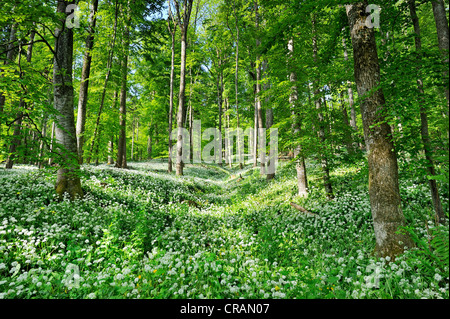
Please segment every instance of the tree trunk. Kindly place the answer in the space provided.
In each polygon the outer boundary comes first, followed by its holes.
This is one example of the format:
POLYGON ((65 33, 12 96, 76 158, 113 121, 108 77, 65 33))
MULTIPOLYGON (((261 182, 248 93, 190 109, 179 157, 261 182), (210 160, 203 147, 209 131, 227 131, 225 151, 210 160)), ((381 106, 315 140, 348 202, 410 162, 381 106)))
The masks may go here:
POLYGON ((114 163, 114 159, 113 155, 114 151, 114 137, 112 136, 110 141, 108 143, 108 165, 113 165, 114 163))
POLYGON ((116 163, 116 167, 121 168, 127 168, 126 145, 126 116, 127 108, 126 110, 127 88, 128 60, 129 53, 130 39, 130 27, 131 19, 129 3, 128 1, 127 11, 126 13, 127 21, 125 22, 123 36, 123 46, 124 50, 123 55, 121 66, 121 86, 120 99, 119 122, 120 130, 119 135, 118 150, 118 154, 116 163))
MULTIPOLYGON (((304 157, 302 154, 301 142, 298 142, 296 147, 295 147, 293 155, 296 160, 297 181, 298 193, 299 197, 308 197, 307 184, 307 175, 305 161, 304 157)), ((297 74, 293 71, 291 71, 289 79, 292 84, 291 91, 289 98, 289 102, 291 110, 292 118, 292 130, 295 138, 298 138, 301 132, 301 119, 298 114, 297 107, 298 96, 297 79, 297 74)), ((293 56, 294 48, 294 44, 293 40, 289 40, 288 46, 289 54, 288 59, 291 60, 293 56)))
MULTIPOLYGON (((72 80, 73 46, 73 30, 64 26, 59 26, 63 28, 55 31, 56 38, 53 75, 54 91, 54 106, 58 114, 56 117, 57 124, 55 132, 56 139, 63 148, 59 153, 58 160, 59 167, 57 172, 56 191, 60 198, 63 194, 68 193, 72 199, 83 196, 80 178, 77 173, 80 167, 78 162, 74 112, 74 94, 72 80)), ((66 18, 69 14, 66 11, 66 7, 73 2, 63 1, 58 1, 57 8, 57 12, 65 14, 66 18)), ((66 23, 64 18, 60 23, 66 23)))
POLYGON ((50 149, 50 156, 47 164, 51 166, 53 163, 53 153, 55 140, 54 142, 55 137, 56 123, 55 120, 52 124, 51 138, 50 149))
MULTIPOLYGON (((322 99, 320 96, 321 94, 319 86, 318 79, 315 79, 313 85, 314 86, 315 106, 318 112, 318 119, 319 121, 317 129, 320 141, 320 155, 321 165, 323 173, 323 184, 328 198, 330 199, 334 198, 330 176, 328 160, 325 149, 326 147, 325 122, 324 116, 322 112, 322 99)), ((314 63, 318 66, 318 59, 317 54, 318 50, 316 32, 316 19, 314 15, 312 22, 313 26, 313 55, 314 63)))
POLYGON ((399 191, 397 158, 392 140, 390 126, 386 123, 383 113, 385 106, 385 99, 382 90, 378 89, 380 81, 380 72, 374 30, 364 25, 368 15, 365 10, 368 4, 364 1, 346 7, 351 34, 354 57, 354 70, 358 96, 361 100, 360 104, 363 123, 365 140, 368 154, 369 178, 369 192, 376 242, 376 254, 380 256, 387 256, 394 258, 403 252, 405 247, 413 246, 408 235, 396 233, 400 227, 405 226, 405 219, 401 207, 401 200, 399 191))
POLYGON ((170 0, 169 1, 169 10, 168 27, 171 34, 171 59, 170 82, 170 94, 169 99, 168 128, 168 142, 169 146, 168 167, 168 172, 171 173, 173 169, 172 156, 172 140, 173 118, 174 94, 174 74, 175 46, 176 24, 172 32, 170 25, 170 20, 172 16, 170 8, 170 0))
POLYGON ((185 109, 185 80, 186 58, 186 31, 182 30, 181 43, 181 61, 180 80, 179 103, 177 117, 177 125, 178 129, 177 136, 177 150, 176 173, 179 177, 183 175, 184 164, 182 156, 183 154, 183 143, 184 143, 181 131, 183 127, 183 121, 185 109))
MULTIPOLYGON (((432 0, 432 5, 436 26, 438 38, 438 42, 439 48, 443 56, 445 65, 444 80, 448 79, 449 57, 449 29, 448 22, 446 14, 445 7, 443 0, 432 0)), ((447 101, 447 115, 448 117, 449 99, 449 86, 448 81, 445 85, 445 93, 447 101)))
POLYGON ((133 118, 132 127, 132 136, 131 153, 131 161, 135 160, 134 159, 134 152, 135 138, 136 124, 136 120, 137 119, 133 118))
POLYGON ((344 140, 347 150, 348 155, 350 156, 354 155, 355 152, 352 141, 352 137, 351 132, 352 128, 350 124, 348 115, 346 107, 344 103, 343 93, 341 90, 340 95, 340 106, 343 118, 344 126, 345 127, 344 134, 344 140))
POLYGON ((80 86, 78 106, 78 110, 76 130, 77 134, 77 145, 78 149, 79 163, 82 164, 83 162, 83 154, 84 136, 86 117, 86 110, 88 97, 88 93, 89 81, 92 57, 92 51, 94 43, 94 38, 98 6, 99 0, 94 0, 93 5, 90 16, 90 23, 88 31, 88 35, 86 39, 86 46, 82 70, 80 86))
MULTIPOLYGON (((420 108, 421 130, 421 136, 424 148, 425 157, 427 162, 427 167, 426 167, 428 175, 432 176, 436 175, 432 153, 432 149, 431 140, 429 136, 428 123, 428 118, 425 105, 425 99, 422 80, 419 76, 417 80, 420 108)), ((409 0, 408 3, 411 17, 415 32, 415 46, 418 53, 419 53, 418 66, 422 65, 421 61, 421 37, 419 19, 416 12, 416 7, 415 0, 409 0)), ((437 180, 428 178, 432 199, 434 209, 437 221, 441 221, 445 216, 442 206, 439 194, 437 180)))
MULTIPOLYGON (((265 100, 265 126, 267 131, 269 131, 273 124, 274 120, 273 110, 270 106, 270 98, 268 95, 265 100)), ((267 60, 264 60, 263 65, 264 74, 264 78, 268 76, 267 75, 268 64, 267 60)), ((266 176, 266 180, 271 180, 275 178, 275 173, 267 173, 266 176)), ((270 87, 270 85, 268 81, 266 81, 263 87, 264 91, 268 91, 270 87)), ((275 160, 274 158, 270 158, 270 156, 266 156, 267 165, 269 168, 269 161, 271 160, 275 160)))
POLYGON ((191 12, 192 8, 193 0, 184 0, 183 11, 183 21, 181 21, 181 15, 178 0, 175 0, 175 4, 177 9, 177 15, 179 19, 178 24, 180 26, 181 34, 181 58, 180 79, 179 102, 177 118, 177 125, 178 129, 177 136, 177 152, 176 173, 179 177, 183 175, 184 162, 182 157, 183 153, 183 145, 184 143, 182 134, 183 122, 185 111, 185 89, 186 85, 185 81, 186 63, 186 44, 187 34, 191 12))
POLYGON ((150 160, 152 159, 152 128, 152 124, 150 124, 148 128, 148 135, 147 152, 147 159, 150 160))
MULTIPOLYGON (((263 120, 263 116, 261 100, 260 96, 262 92, 261 80, 262 80, 261 56, 257 51, 256 64, 256 101, 257 121, 257 125, 258 129, 254 134, 258 136, 259 146, 259 150, 261 173, 262 175, 265 171, 265 156, 266 158, 265 149, 265 145, 262 144, 265 139, 261 139, 263 132, 264 125, 263 120)), ((255 1, 255 10, 256 30, 259 31, 259 21, 260 17, 259 14, 258 1, 255 1)), ((258 50, 261 45, 261 41, 258 37, 256 40, 256 50, 258 50)))
POLYGON ((239 46, 240 36, 239 21, 238 16, 236 10, 236 4, 233 0, 233 9, 235 20, 235 24, 236 36, 235 41, 236 45, 235 58, 235 102, 236 110, 237 132, 237 144, 238 156, 239 168, 243 170, 243 161, 244 163, 243 155, 241 152, 241 142, 242 144, 239 127, 240 128, 239 108, 238 89, 239 77, 238 79, 239 73, 239 46))

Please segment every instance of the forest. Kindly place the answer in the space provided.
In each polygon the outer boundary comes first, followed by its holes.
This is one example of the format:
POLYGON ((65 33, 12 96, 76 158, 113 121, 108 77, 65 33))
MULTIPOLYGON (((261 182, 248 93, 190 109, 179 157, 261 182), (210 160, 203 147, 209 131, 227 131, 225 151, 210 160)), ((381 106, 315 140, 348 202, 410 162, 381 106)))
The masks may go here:
MULTIPOLYGON (((0 299, 253 299, 257 300, 328 299, 449 299, 449 5, 442 0, 382 0, 372 1, 332 0, 0 0, 0 299)), ((181 314, 203 308, 181 308, 181 314)))

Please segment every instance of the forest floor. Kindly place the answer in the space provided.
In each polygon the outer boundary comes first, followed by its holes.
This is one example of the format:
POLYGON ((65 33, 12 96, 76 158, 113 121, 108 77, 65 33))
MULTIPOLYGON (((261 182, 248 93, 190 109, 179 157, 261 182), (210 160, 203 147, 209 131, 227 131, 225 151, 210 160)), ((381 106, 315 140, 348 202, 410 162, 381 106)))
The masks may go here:
MULTIPOLYGON (((247 165, 243 170, 206 164, 187 165, 183 178, 167 173, 167 164, 159 159, 148 162, 129 163, 131 169, 121 170, 105 165, 82 167, 82 182, 85 198, 74 201, 57 199, 54 188, 55 177, 50 172, 23 165, 9 171, 0 166, 0 298, 261 298, 314 298, 318 299, 399 298, 449 298, 449 227, 434 224, 430 195, 426 182, 404 177, 400 181, 404 213, 408 222, 408 229, 416 240, 417 248, 409 250, 394 261, 373 257, 375 243, 367 187, 367 168, 364 163, 339 167, 333 170, 332 177, 336 199, 329 201, 322 191, 319 166, 308 162, 310 194, 307 199, 296 196, 296 174, 294 163, 283 163, 274 180, 268 183, 258 169, 247 165), (292 208, 291 201, 318 215, 311 216, 292 208)), ((443 205, 448 216, 448 184, 441 187, 443 205)))

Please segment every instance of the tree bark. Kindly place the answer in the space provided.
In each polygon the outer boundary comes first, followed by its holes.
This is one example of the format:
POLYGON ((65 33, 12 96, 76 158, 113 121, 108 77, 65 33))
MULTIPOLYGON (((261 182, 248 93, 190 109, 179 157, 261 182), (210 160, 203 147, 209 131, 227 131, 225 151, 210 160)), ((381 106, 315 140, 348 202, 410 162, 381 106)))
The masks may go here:
MULTIPOLYGON (((58 167, 56 186, 56 192, 60 197, 67 192, 72 199, 83 196, 80 178, 77 173, 80 167, 78 162, 74 112, 74 95, 72 79, 73 45, 73 30, 62 25, 55 31, 56 39, 53 74, 54 94, 54 106, 58 113, 56 117, 57 125, 55 131, 56 140, 63 148, 58 157, 58 167)), ((57 12, 65 14, 66 18, 69 14, 66 11, 66 7, 74 2, 62 1, 58 1, 57 8, 57 12)), ((65 23, 65 18, 61 23, 65 23)))
POLYGON ((364 1, 346 7, 347 14, 350 27, 354 57, 354 70, 358 96, 361 100, 360 104, 363 123, 365 140, 368 153, 369 179, 369 192, 376 243, 375 253, 379 256, 387 256, 394 258, 403 252, 405 247, 413 246, 408 235, 396 233, 400 227, 405 226, 405 219, 401 207, 401 200, 399 191, 397 158, 391 136, 391 130, 382 114, 385 107, 385 99, 382 90, 378 89, 380 81, 380 70, 375 38, 374 29, 364 26, 368 15, 365 10, 368 4, 364 1))
POLYGON ((83 157, 84 135, 86 119, 89 81, 92 57, 92 51, 94 44, 94 38, 97 15, 98 6, 99 0, 94 0, 93 5, 90 16, 90 23, 88 31, 88 35, 86 39, 86 46, 83 63, 80 86, 78 106, 77 122, 76 127, 77 139, 77 143, 79 162, 81 165, 83 162, 83 157))

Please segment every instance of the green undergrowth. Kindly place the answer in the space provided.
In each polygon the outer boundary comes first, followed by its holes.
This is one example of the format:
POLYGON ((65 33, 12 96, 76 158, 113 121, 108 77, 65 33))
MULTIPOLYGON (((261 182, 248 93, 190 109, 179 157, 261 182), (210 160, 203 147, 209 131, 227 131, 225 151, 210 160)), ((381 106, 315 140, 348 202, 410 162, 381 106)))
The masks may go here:
MULTIPOLYGON (((286 162, 281 165, 274 180, 267 182, 258 169, 249 165, 243 168, 201 164, 185 166, 185 176, 179 177, 166 172, 167 164, 160 160, 143 163, 130 163, 130 170, 120 170, 106 165, 82 167, 82 182, 85 198, 72 202, 68 199, 59 200, 54 191, 54 176, 27 166, 20 166, 13 170, 0 170, 0 298, 312 298, 448 298, 448 226, 439 226, 434 223, 430 196, 426 182, 404 177, 400 182, 404 212, 408 222, 406 229, 417 243, 417 247, 409 250, 394 261, 373 257, 374 237, 367 187, 367 168, 364 164, 341 166, 331 174, 336 199, 329 201, 322 190, 319 164, 308 162, 309 194, 307 199, 296 196, 295 164, 286 162), (293 208, 292 201, 318 216, 310 216, 293 208)), ((441 187, 443 205, 448 217, 448 184, 441 187)))

